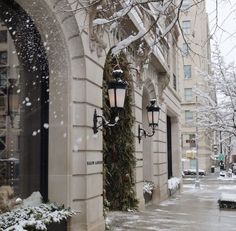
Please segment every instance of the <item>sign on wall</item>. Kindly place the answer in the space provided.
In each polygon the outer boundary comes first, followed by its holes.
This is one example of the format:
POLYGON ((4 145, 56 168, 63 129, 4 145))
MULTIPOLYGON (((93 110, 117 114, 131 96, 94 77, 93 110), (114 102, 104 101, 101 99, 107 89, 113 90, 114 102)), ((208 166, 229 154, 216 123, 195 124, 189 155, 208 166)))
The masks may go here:
POLYGON ((186 153, 186 158, 188 159, 192 159, 190 160, 196 159, 196 150, 187 150, 186 153))

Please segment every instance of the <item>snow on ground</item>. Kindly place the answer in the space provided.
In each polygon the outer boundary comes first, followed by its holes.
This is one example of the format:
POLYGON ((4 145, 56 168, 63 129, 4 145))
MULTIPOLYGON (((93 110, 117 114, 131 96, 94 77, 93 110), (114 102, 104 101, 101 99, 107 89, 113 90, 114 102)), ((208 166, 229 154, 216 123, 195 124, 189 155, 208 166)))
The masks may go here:
POLYGON ((222 201, 236 202, 236 194, 224 193, 223 192, 220 196, 219 200, 222 201))
POLYGON ((160 203, 160 206, 164 206, 163 207, 175 204, 177 203, 178 198, 172 198, 174 199, 167 200, 160 203))
POLYGON ((236 185, 222 185, 224 186, 220 186, 216 189, 221 190, 235 190, 236 192, 236 185))
MULTIPOLYGON (((136 230, 171 231, 187 231, 192 230, 196 231, 219 230, 235 231, 235 210, 220 210, 217 202, 221 193, 226 193, 231 194, 235 192, 235 198, 236 196, 236 182, 232 181, 225 181, 217 180, 216 174, 200 178, 200 188, 195 188, 195 180, 193 179, 192 183, 183 184, 183 192, 174 196, 163 202, 159 206, 153 205, 149 206, 143 211, 129 213, 131 212, 108 212, 109 222, 112 231, 136 230), (226 219, 227 216, 227 223, 226 219)), ((186 183, 185 179, 182 180, 186 183)))
POLYGON ((233 180, 236 180, 236 175, 232 175, 232 177, 225 176, 223 177, 224 176, 220 176, 216 179, 220 180, 227 181, 233 180))

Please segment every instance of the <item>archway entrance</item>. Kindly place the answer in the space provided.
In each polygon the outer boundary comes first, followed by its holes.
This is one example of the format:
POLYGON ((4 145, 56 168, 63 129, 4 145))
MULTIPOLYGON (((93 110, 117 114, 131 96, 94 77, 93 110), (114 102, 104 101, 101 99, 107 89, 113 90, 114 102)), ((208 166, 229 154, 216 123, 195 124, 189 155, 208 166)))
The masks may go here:
POLYGON ((41 37, 32 20, 22 8, 18 4, 13 1, 0 0, 0 17, 1 21, 0 30, 0 97, 1 104, 0 107, 1 111, 0 116, 1 125, 0 130, 0 139, 1 143, 0 152, 0 186, 5 185, 10 185, 14 190, 15 194, 24 198, 28 197, 33 191, 40 191, 45 201, 48 197, 48 128, 49 106, 49 81, 48 64, 45 49, 41 41, 41 37))

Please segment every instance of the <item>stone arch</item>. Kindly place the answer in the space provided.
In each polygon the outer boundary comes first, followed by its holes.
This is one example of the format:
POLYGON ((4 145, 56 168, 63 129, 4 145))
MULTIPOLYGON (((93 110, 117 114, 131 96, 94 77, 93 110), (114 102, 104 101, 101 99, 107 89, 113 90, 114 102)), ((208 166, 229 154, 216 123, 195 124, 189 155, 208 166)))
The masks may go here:
POLYGON ((48 178, 48 195, 50 200, 65 204, 66 206, 70 206, 72 202, 71 197, 71 177, 72 173, 71 166, 71 156, 72 150, 71 143, 72 135, 71 133, 72 121, 71 117, 74 99, 77 97, 75 88, 73 88, 75 81, 81 77, 84 78, 86 74, 86 65, 83 57, 84 53, 84 49, 77 21, 74 14, 63 12, 57 12, 56 8, 60 1, 48 0, 39 1, 23 0, 15 0, 32 19, 41 36, 42 41, 46 48, 49 71, 50 86, 49 107, 49 133, 48 178))
MULTIPOLYGON (((148 137, 143 139, 143 175, 144 181, 153 181, 153 162, 152 151, 153 153, 152 146, 152 138, 148 137)), ((145 130, 150 131, 148 124, 147 114, 146 107, 149 103, 150 99, 155 98, 156 100, 156 94, 154 85, 150 79, 146 79, 144 83, 143 89, 142 100, 142 125, 145 130)))
POLYGON ((157 96, 154 83, 153 82, 153 81, 148 78, 147 78, 144 83, 143 86, 143 90, 146 89, 146 91, 147 91, 150 98, 150 99, 153 98, 157 99, 157 96))
POLYGON ((44 200, 47 200, 47 181, 48 163, 47 159, 48 155, 48 129, 43 128, 43 124, 48 124, 49 94, 47 90, 49 86, 48 75, 48 65, 45 48, 42 43, 40 36, 32 20, 20 6, 14 2, 10 2, 0 1, 1 15, 1 19, 8 30, 10 35, 6 40, 7 46, 12 48, 6 48, 7 60, 9 66, 9 70, 6 76, 10 86, 6 88, 7 106, 7 115, 10 120, 7 120, 7 130, 5 136, 7 146, 6 151, 7 156, 15 156, 18 152, 17 158, 19 162, 14 164, 15 168, 20 170, 15 170, 15 180, 11 183, 17 196, 26 197, 35 191, 40 191, 43 196, 44 200), (12 109, 10 105, 14 102, 17 107, 12 109), (29 106, 19 102, 25 102, 26 97, 29 106), (10 53, 17 53, 17 57, 12 55, 10 53), (19 130, 14 133, 14 128, 19 130), (21 94, 17 94, 18 89, 21 94), (11 126, 8 125, 11 120, 11 126), (18 68, 14 67, 19 64, 18 68))

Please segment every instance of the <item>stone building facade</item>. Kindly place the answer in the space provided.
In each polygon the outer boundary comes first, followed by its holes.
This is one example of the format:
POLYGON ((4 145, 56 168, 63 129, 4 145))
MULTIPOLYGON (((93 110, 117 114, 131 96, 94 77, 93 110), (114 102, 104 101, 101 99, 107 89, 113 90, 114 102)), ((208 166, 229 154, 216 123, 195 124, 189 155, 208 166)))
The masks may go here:
POLYGON ((195 139, 198 135, 198 144, 199 168, 209 172, 211 164, 210 156, 213 154, 212 150, 213 140, 202 131, 197 132, 196 123, 196 111, 200 102, 199 101, 194 93, 194 89, 199 88, 207 92, 208 87, 201 76, 201 73, 210 73, 210 46, 208 22, 208 18, 205 6, 205 0, 195 6, 194 1, 185 0, 187 1, 183 1, 181 17, 180 18, 182 30, 185 40, 183 38, 179 38, 178 45, 182 51, 179 57, 182 62, 181 75, 180 73, 181 92, 180 92, 182 100, 181 107, 182 105, 182 117, 181 121, 182 125, 182 131, 181 136, 182 142, 183 168, 186 169, 196 169, 196 144, 195 139))
MULTIPOLYGON (((21 148, 24 152, 19 151, 19 169, 21 177, 19 187, 26 198, 34 191, 40 190, 43 196, 51 201, 56 202, 80 211, 79 215, 73 217, 68 224, 68 230, 104 230, 105 226, 103 214, 103 177, 102 132, 94 134, 92 129, 94 108, 101 115, 103 104, 102 86, 104 66, 107 52, 117 40, 117 36, 111 38, 110 34, 101 30, 85 26, 91 23, 86 11, 73 12, 73 4, 67 9, 61 8, 64 1, 52 0, 45 0, 35 1, 27 0, 7 1, 1 0, 0 21, 4 22, 15 43, 14 53, 18 53, 19 71, 22 94, 20 100, 26 100, 19 108, 24 122, 20 123, 20 135, 21 148), (26 108, 27 101, 38 106, 26 108), (35 82, 39 87, 34 88, 35 82)), ((135 139, 135 154, 136 159, 135 178, 135 189, 140 208, 145 206, 143 194, 143 184, 145 180, 154 182, 155 186, 151 203, 158 203, 168 197, 168 178, 181 176, 180 137, 180 113, 181 115, 179 88, 179 64, 176 54, 176 41, 179 36, 179 31, 176 26, 162 44, 156 45, 148 64, 143 70, 141 76, 134 76, 133 83, 133 114, 135 118, 134 134, 137 134, 138 124, 148 130, 146 115, 146 107, 150 99, 155 98, 161 109, 159 125, 155 135, 150 138, 143 138, 140 143, 135 139)), ((135 13, 130 13, 130 25, 138 27, 140 17, 135 13)), ((133 58, 137 60, 134 53, 133 58)))

